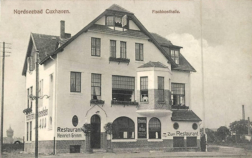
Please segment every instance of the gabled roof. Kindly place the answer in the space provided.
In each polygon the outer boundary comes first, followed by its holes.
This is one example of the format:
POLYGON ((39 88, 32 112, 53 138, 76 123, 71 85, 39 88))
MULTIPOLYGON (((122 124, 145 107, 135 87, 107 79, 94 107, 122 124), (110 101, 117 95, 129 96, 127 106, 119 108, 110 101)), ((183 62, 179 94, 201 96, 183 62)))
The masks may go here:
POLYGON ((32 54, 30 54, 32 50, 32 46, 34 46, 35 50, 35 51, 39 51, 39 58, 40 60, 44 59, 48 55, 54 51, 55 51, 57 44, 60 40, 59 36, 45 35, 43 34, 31 33, 27 51, 25 59, 25 62, 23 68, 22 75, 26 75, 27 65, 27 61, 26 59, 32 54))
POLYGON ((169 68, 160 62, 155 62, 149 61, 149 62, 142 65, 137 68, 145 68, 152 67, 165 68, 169 68))
POLYGON ((151 34, 142 24, 132 13, 117 5, 112 5, 111 7, 106 10, 96 18, 92 21, 86 26, 76 34, 72 37, 66 42, 48 56, 41 60, 40 64, 43 64, 46 60, 50 59, 50 55, 54 55, 60 52, 69 44, 73 41, 79 36, 83 33, 87 32, 99 19, 106 15, 106 13, 109 13, 109 11, 122 12, 128 16, 139 28, 152 42, 160 51, 168 60, 171 64, 172 67, 176 67, 177 65, 161 46, 151 34))
POLYGON ((107 9, 108 10, 109 10, 121 12, 129 13, 133 14, 133 13, 127 10, 116 4, 114 4, 107 9))
POLYGON ((174 110, 172 114, 171 120, 174 121, 203 121, 191 110, 174 110))
POLYGON ((111 34, 113 35, 124 36, 137 38, 141 38, 148 39, 150 38, 143 33, 143 32, 135 30, 130 30, 120 31, 112 29, 107 26, 103 25, 93 24, 95 25, 93 25, 87 30, 101 33, 111 34))
POLYGON ((170 47, 168 46, 172 46, 174 45, 170 42, 172 41, 170 41, 156 33, 151 33, 152 35, 157 41, 161 46, 165 46, 170 47))

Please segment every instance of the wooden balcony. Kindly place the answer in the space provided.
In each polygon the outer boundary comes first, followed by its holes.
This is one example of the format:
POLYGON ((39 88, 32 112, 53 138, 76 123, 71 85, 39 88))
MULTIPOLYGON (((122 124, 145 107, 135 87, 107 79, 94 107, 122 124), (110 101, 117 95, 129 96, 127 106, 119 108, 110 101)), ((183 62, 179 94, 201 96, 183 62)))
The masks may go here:
POLYGON ((124 58, 120 58, 110 57, 109 60, 109 62, 118 62, 119 65, 121 62, 124 63, 128 63, 129 65, 130 59, 124 58))

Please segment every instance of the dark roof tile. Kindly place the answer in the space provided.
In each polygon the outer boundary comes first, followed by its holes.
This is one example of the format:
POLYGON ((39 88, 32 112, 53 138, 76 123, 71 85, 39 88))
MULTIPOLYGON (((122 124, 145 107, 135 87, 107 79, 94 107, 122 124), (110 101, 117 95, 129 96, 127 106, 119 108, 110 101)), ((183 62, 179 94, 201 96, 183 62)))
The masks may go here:
POLYGON ((153 62, 149 61, 149 62, 142 65, 137 68, 141 68, 154 67, 165 68, 169 68, 160 62, 153 62))
POLYGON ((172 121, 203 121, 191 110, 174 110, 172 114, 172 118, 171 116, 172 121))
POLYGON ((121 12, 131 13, 131 14, 133 13, 129 11, 116 4, 114 4, 107 9, 107 10, 111 10, 121 12))
POLYGON ((167 46, 171 46, 174 44, 170 43, 172 42, 163 37, 155 33, 151 33, 151 34, 157 41, 160 45, 167 46))

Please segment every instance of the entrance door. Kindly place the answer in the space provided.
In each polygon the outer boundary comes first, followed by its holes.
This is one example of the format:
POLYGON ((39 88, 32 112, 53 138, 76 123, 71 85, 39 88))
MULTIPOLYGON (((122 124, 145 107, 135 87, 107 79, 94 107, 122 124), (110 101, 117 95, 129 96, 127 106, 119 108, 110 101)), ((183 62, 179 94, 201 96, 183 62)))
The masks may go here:
POLYGON ((101 129, 100 125, 101 127, 100 121, 100 117, 97 115, 93 115, 91 118, 91 125, 93 129, 93 131, 91 133, 91 148, 100 148, 100 133, 101 135, 100 131, 101 129))

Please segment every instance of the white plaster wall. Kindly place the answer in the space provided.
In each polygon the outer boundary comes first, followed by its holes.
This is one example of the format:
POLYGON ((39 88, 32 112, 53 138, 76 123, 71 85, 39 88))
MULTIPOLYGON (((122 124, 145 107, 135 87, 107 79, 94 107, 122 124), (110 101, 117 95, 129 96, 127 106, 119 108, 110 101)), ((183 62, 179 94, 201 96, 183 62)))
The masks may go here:
POLYGON ((105 16, 104 16, 98 20, 95 24, 104 25, 105 25, 105 16))
MULTIPOLYGON (((168 66, 167 60, 152 43, 148 42, 147 39, 136 39, 88 32, 83 34, 64 49, 64 51, 58 54, 58 63, 59 67, 58 72, 58 78, 57 107, 57 127, 62 127, 74 128, 72 124, 72 116, 77 115, 79 119, 79 123, 76 128, 81 128, 85 122, 90 122, 90 117, 94 114, 100 115, 101 119, 101 132, 104 132, 103 126, 108 122, 112 122, 117 118, 121 116, 126 116, 132 119, 137 124, 137 116, 136 112, 137 108, 134 106, 113 105, 111 108, 112 92, 112 75, 130 76, 135 77, 135 83, 137 83, 137 67, 149 61, 159 61, 168 66), (104 107, 95 106, 95 107, 90 106, 91 92, 91 73, 97 73, 102 75, 101 99, 105 101, 104 107), (130 60, 129 65, 126 63, 109 62, 110 52, 110 40, 117 40, 117 51, 119 54, 120 45, 120 41, 127 41, 127 56, 130 60), (70 92, 70 71, 81 72, 81 93, 70 92), (101 57, 91 57, 91 37, 101 38, 101 57), (144 47, 144 61, 135 61, 135 43, 143 43, 144 47), (155 59, 153 59, 153 55, 155 55, 155 59)), ((139 101, 139 98, 135 98, 136 101, 139 101)), ((137 88, 135 86, 135 94, 137 88)), ((85 139, 84 138, 76 138, 78 139, 85 139)))
POLYGON ((172 74, 171 83, 184 83, 185 85, 185 105, 190 107, 190 72, 180 71, 172 71, 172 74))
POLYGON ((136 30, 140 30, 136 24, 131 20, 129 20, 129 29, 136 30))

